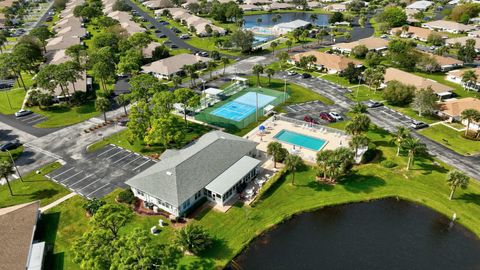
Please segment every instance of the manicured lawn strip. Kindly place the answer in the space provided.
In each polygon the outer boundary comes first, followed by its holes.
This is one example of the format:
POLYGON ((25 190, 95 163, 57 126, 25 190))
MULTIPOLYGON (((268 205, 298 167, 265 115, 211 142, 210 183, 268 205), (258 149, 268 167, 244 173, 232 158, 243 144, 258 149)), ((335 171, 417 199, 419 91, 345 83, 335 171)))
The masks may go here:
POLYGON ((459 153, 463 155, 469 155, 476 154, 480 152, 480 141, 475 141, 466 139, 461 136, 465 133, 462 131, 459 132, 455 130, 445 126, 442 124, 437 124, 429 127, 420 131, 421 134, 459 153))
POLYGON ((358 86, 354 86, 349 89, 353 92, 349 92, 346 96, 352 100, 357 101, 364 101, 372 99, 372 100, 379 101, 383 100, 382 94, 381 90, 374 91, 374 90, 365 85, 362 85, 358 86))
POLYGON ((4 207, 40 200, 41 206, 46 205, 70 193, 70 191, 62 186, 57 184, 45 177, 46 174, 61 167, 60 163, 53 163, 43 167, 38 170, 42 173, 38 174, 31 172, 22 176, 25 182, 21 182, 19 179, 15 180, 10 179, 10 182, 14 196, 10 195, 7 184, 0 186, 0 207, 4 207))
POLYGON ((96 116, 100 113, 95 110, 95 105, 94 101, 89 101, 81 106, 69 107, 65 106, 55 105, 51 107, 47 110, 40 110, 38 107, 30 108, 35 112, 43 115, 47 117, 47 120, 36 125, 34 127, 43 128, 51 128, 58 127, 75 124, 86 120, 96 116))
MULTIPOLYGON (((11 154, 14 160, 15 160, 23 153, 24 149, 23 145, 16 148, 17 149, 10 150, 10 154, 11 154)), ((1 161, 5 160, 10 162, 11 160, 11 159, 10 155, 6 152, 0 152, 0 161, 1 161)))
POLYGON ((353 84, 349 83, 347 79, 338 75, 332 74, 326 74, 321 77, 321 78, 342 86, 346 87, 350 87, 358 85, 359 84, 353 84))
MULTIPOLYGON (((109 144, 114 144, 134 152, 146 155, 160 154, 165 150, 163 146, 159 145, 146 146, 142 141, 137 140, 130 144, 128 137, 128 130, 125 129, 113 135, 93 144, 88 147, 87 151, 92 152, 97 150, 109 144)), ((189 122, 189 130, 186 135, 183 141, 179 143, 178 148, 180 148, 204 134, 211 130, 211 128, 195 123, 189 122)))
POLYGON ((2 100, 0 103, 0 113, 5 114, 13 114, 17 111, 21 109, 26 92, 23 88, 14 88, 14 89, 6 91, 1 91, 0 94, 0 100, 2 100), (10 103, 7 101, 10 100, 10 103))
POLYGON ((390 105, 386 105, 397 111, 411 118, 415 119, 419 121, 422 121, 429 124, 440 121, 439 117, 434 115, 427 115, 419 116, 418 113, 408 106, 406 107, 402 107, 390 105))

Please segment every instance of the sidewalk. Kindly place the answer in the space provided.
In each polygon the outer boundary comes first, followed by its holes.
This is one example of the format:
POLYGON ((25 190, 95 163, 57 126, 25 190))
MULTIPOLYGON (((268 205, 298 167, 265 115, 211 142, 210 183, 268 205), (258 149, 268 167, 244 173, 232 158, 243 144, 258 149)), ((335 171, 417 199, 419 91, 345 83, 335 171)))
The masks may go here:
POLYGON ((45 206, 40 208, 40 210, 42 213, 52 208, 69 199, 77 195, 77 193, 73 192, 45 206))

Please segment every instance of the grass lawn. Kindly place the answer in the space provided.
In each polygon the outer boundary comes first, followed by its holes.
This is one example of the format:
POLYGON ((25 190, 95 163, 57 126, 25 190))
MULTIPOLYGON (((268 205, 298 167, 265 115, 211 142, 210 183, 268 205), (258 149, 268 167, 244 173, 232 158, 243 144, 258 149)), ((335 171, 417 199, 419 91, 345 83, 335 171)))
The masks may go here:
MULTIPOLYGON (((412 169, 408 171, 405 169, 407 157, 403 155, 396 157, 396 147, 390 143, 391 135, 380 129, 370 130, 368 135, 382 153, 376 161, 370 164, 355 166, 353 173, 335 186, 321 184, 316 181, 314 167, 305 167, 296 173, 294 186, 291 182, 291 175, 284 176, 267 191, 257 204, 253 206, 235 205, 226 213, 209 210, 196 217, 196 222, 204 226, 217 240, 212 248, 202 254, 201 259, 196 257, 184 257, 182 264, 200 263, 209 266, 206 270, 215 268, 211 263, 221 268, 225 265, 253 239, 267 229, 272 227, 299 212, 315 210, 326 206, 394 197, 404 199, 422 204, 434 209, 450 217, 453 213, 457 213, 457 221, 480 236, 480 183, 472 181, 467 189, 458 189, 453 200, 448 200, 449 190, 445 180, 449 167, 444 164, 435 165, 432 159, 417 158, 412 169), (399 164, 394 168, 385 168, 379 162, 387 159, 399 164)), ((51 231, 49 235, 55 240, 55 256, 61 258, 65 269, 79 269, 72 264, 69 249, 73 240, 88 229, 88 223, 81 207, 83 203, 78 196, 50 210, 46 215, 54 215, 58 229, 56 236, 51 231)), ((152 224, 156 224, 156 219, 151 217, 136 217, 123 231, 139 227, 148 229, 152 224)), ((161 232, 158 241, 163 243, 173 238, 172 230, 168 228, 161 232)), ((62 269, 56 267, 50 269, 62 269)))
POLYGON ((440 83, 451 87, 454 89, 454 93, 458 95, 458 97, 462 98, 463 97, 473 97, 480 98, 480 93, 473 91, 467 91, 460 85, 447 80, 446 80, 445 76, 447 76, 443 73, 434 73, 432 74, 420 72, 414 72, 414 74, 427 78, 434 80, 440 83))
MULTIPOLYGON (((15 160, 23 153, 24 149, 24 147, 22 146, 18 147, 16 149, 10 150, 10 152, 14 160, 15 160)), ((11 159, 10 155, 6 152, 0 152, 0 161, 6 160, 7 161, 11 161, 11 159)))
POLYGON ((0 94, 0 100, 2 100, 2 102, 0 102, 0 113, 5 114, 13 114, 17 111, 21 109, 25 95, 26 92, 25 92, 23 88, 14 88, 14 89, 6 91, 1 91, 0 94))
POLYGON ((381 90, 377 90, 376 92, 372 89, 365 85, 361 85, 359 86, 355 86, 350 88, 352 92, 346 95, 346 96, 352 100, 361 102, 362 101, 370 100, 370 99, 378 101, 384 100, 383 99, 381 90))
POLYGON ((321 78, 329 81, 342 86, 347 87, 357 86, 359 84, 352 84, 345 78, 338 75, 332 74, 326 74, 321 77, 321 78))
MULTIPOLYGON (((124 130, 117 133, 103 139, 103 140, 93 144, 88 147, 87 151, 95 151, 109 144, 114 144, 116 145, 140 154, 147 155, 160 154, 165 150, 163 146, 159 145, 153 145, 149 147, 142 142, 137 139, 132 145, 128 140, 128 130, 124 130)), ((185 138, 175 147, 180 148, 204 134, 211 130, 209 127, 194 123, 189 122, 189 130, 186 134, 185 138)))
POLYGON ((17 180, 10 181, 13 193, 13 196, 10 195, 7 184, 0 186, 0 207, 4 207, 19 204, 40 200, 42 206, 46 205, 70 193, 70 191, 62 186, 57 184, 45 177, 45 175, 52 171, 61 167, 60 163, 53 163, 38 170, 42 173, 38 174, 31 172, 23 176, 24 182, 17 180))
POLYGON ((439 117, 434 115, 427 115, 419 116, 417 112, 412 109, 412 108, 408 106, 404 107, 400 107, 391 105, 386 105, 397 111, 401 113, 419 121, 422 121, 429 124, 440 121, 439 117))
POLYGON ((51 128, 58 127, 75 124, 86 120, 96 116, 100 113, 95 110, 94 101, 89 101, 83 105, 74 107, 65 107, 57 105, 52 106, 47 110, 41 110, 37 107, 31 108, 33 112, 43 115, 49 119, 36 125, 34 127, 43 128, 51 128))
POLYGON ((420 131, 421 134, 459 153, 463 155, 469 155, 476 154, 480 152, 480 141, 475 141, 466 139, 462 137, 463 131, 459 132, 455 130, 445 126, 442 124, 437 124, 429 127, 420 131))

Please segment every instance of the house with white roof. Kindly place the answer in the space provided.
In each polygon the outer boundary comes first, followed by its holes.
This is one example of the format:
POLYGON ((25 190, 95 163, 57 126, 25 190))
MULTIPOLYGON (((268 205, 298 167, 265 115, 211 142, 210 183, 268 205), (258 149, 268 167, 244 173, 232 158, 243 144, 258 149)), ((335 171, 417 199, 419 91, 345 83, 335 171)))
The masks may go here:
POLYGON ((433 2, 429 1, 417 1, 407 6, 406 9, 416 10, 424 12, 425 11, 431 6, 433 5, 433 2))
POLYGON ((459 23, 452 21, 440 20, 436 20, 438 21, 433 21, 424 23, 423 22, 422 27, 434 30, 452 33, 464 33, 472 31, 476 29, 476 27, 471 25, 467 25, 459 23))
POLYGON ((272 27, 272 31, 273 31, 278 34, 284 34, 292 31, 296 29, 302 29, 306 28, 311 25, 311 23, 303 20, 295 20, 293 21, 284 23, 280 23, 272 27))
POLYGON ((169 149, 162 154, 159 162, 127 181, 126 183, 131 189, 136 197, 147 203, 154 205, 154 210, 163 210, 175 217, 180 217, 192 210, 194 206, 205 199, 215 204, 223 206, 231 200, 235 198, 258 173, 261 161, 256 159, 258 143, 230 134, 220 131, 211 131, 201 137, 193 143, 185 148, 178 150, 169 149))

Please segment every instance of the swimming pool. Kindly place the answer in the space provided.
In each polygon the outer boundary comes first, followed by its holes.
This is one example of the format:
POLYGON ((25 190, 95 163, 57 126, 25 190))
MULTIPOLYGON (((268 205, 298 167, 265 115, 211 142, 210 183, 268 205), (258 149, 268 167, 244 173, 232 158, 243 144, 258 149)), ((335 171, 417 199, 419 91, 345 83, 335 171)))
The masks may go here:
MULTIPOLYGON (((255 92, 249 92, 232 101, 227 103, 211 112, 210 114, 217 116, 239 122, 255 112, 256 109, 257 95, 255 92)), ((267 105, 275 99, 275 97, 268 95, 258 93, 258 107, 261 108, 267 105)))
POLYGON ((299 146, 305 148, 315 151, 320 151, 323 147, 327 142, 327 141, 317 138, 305 135, 287 130, 282 130, 273 137, 278 140, 295 146, 299 146))

